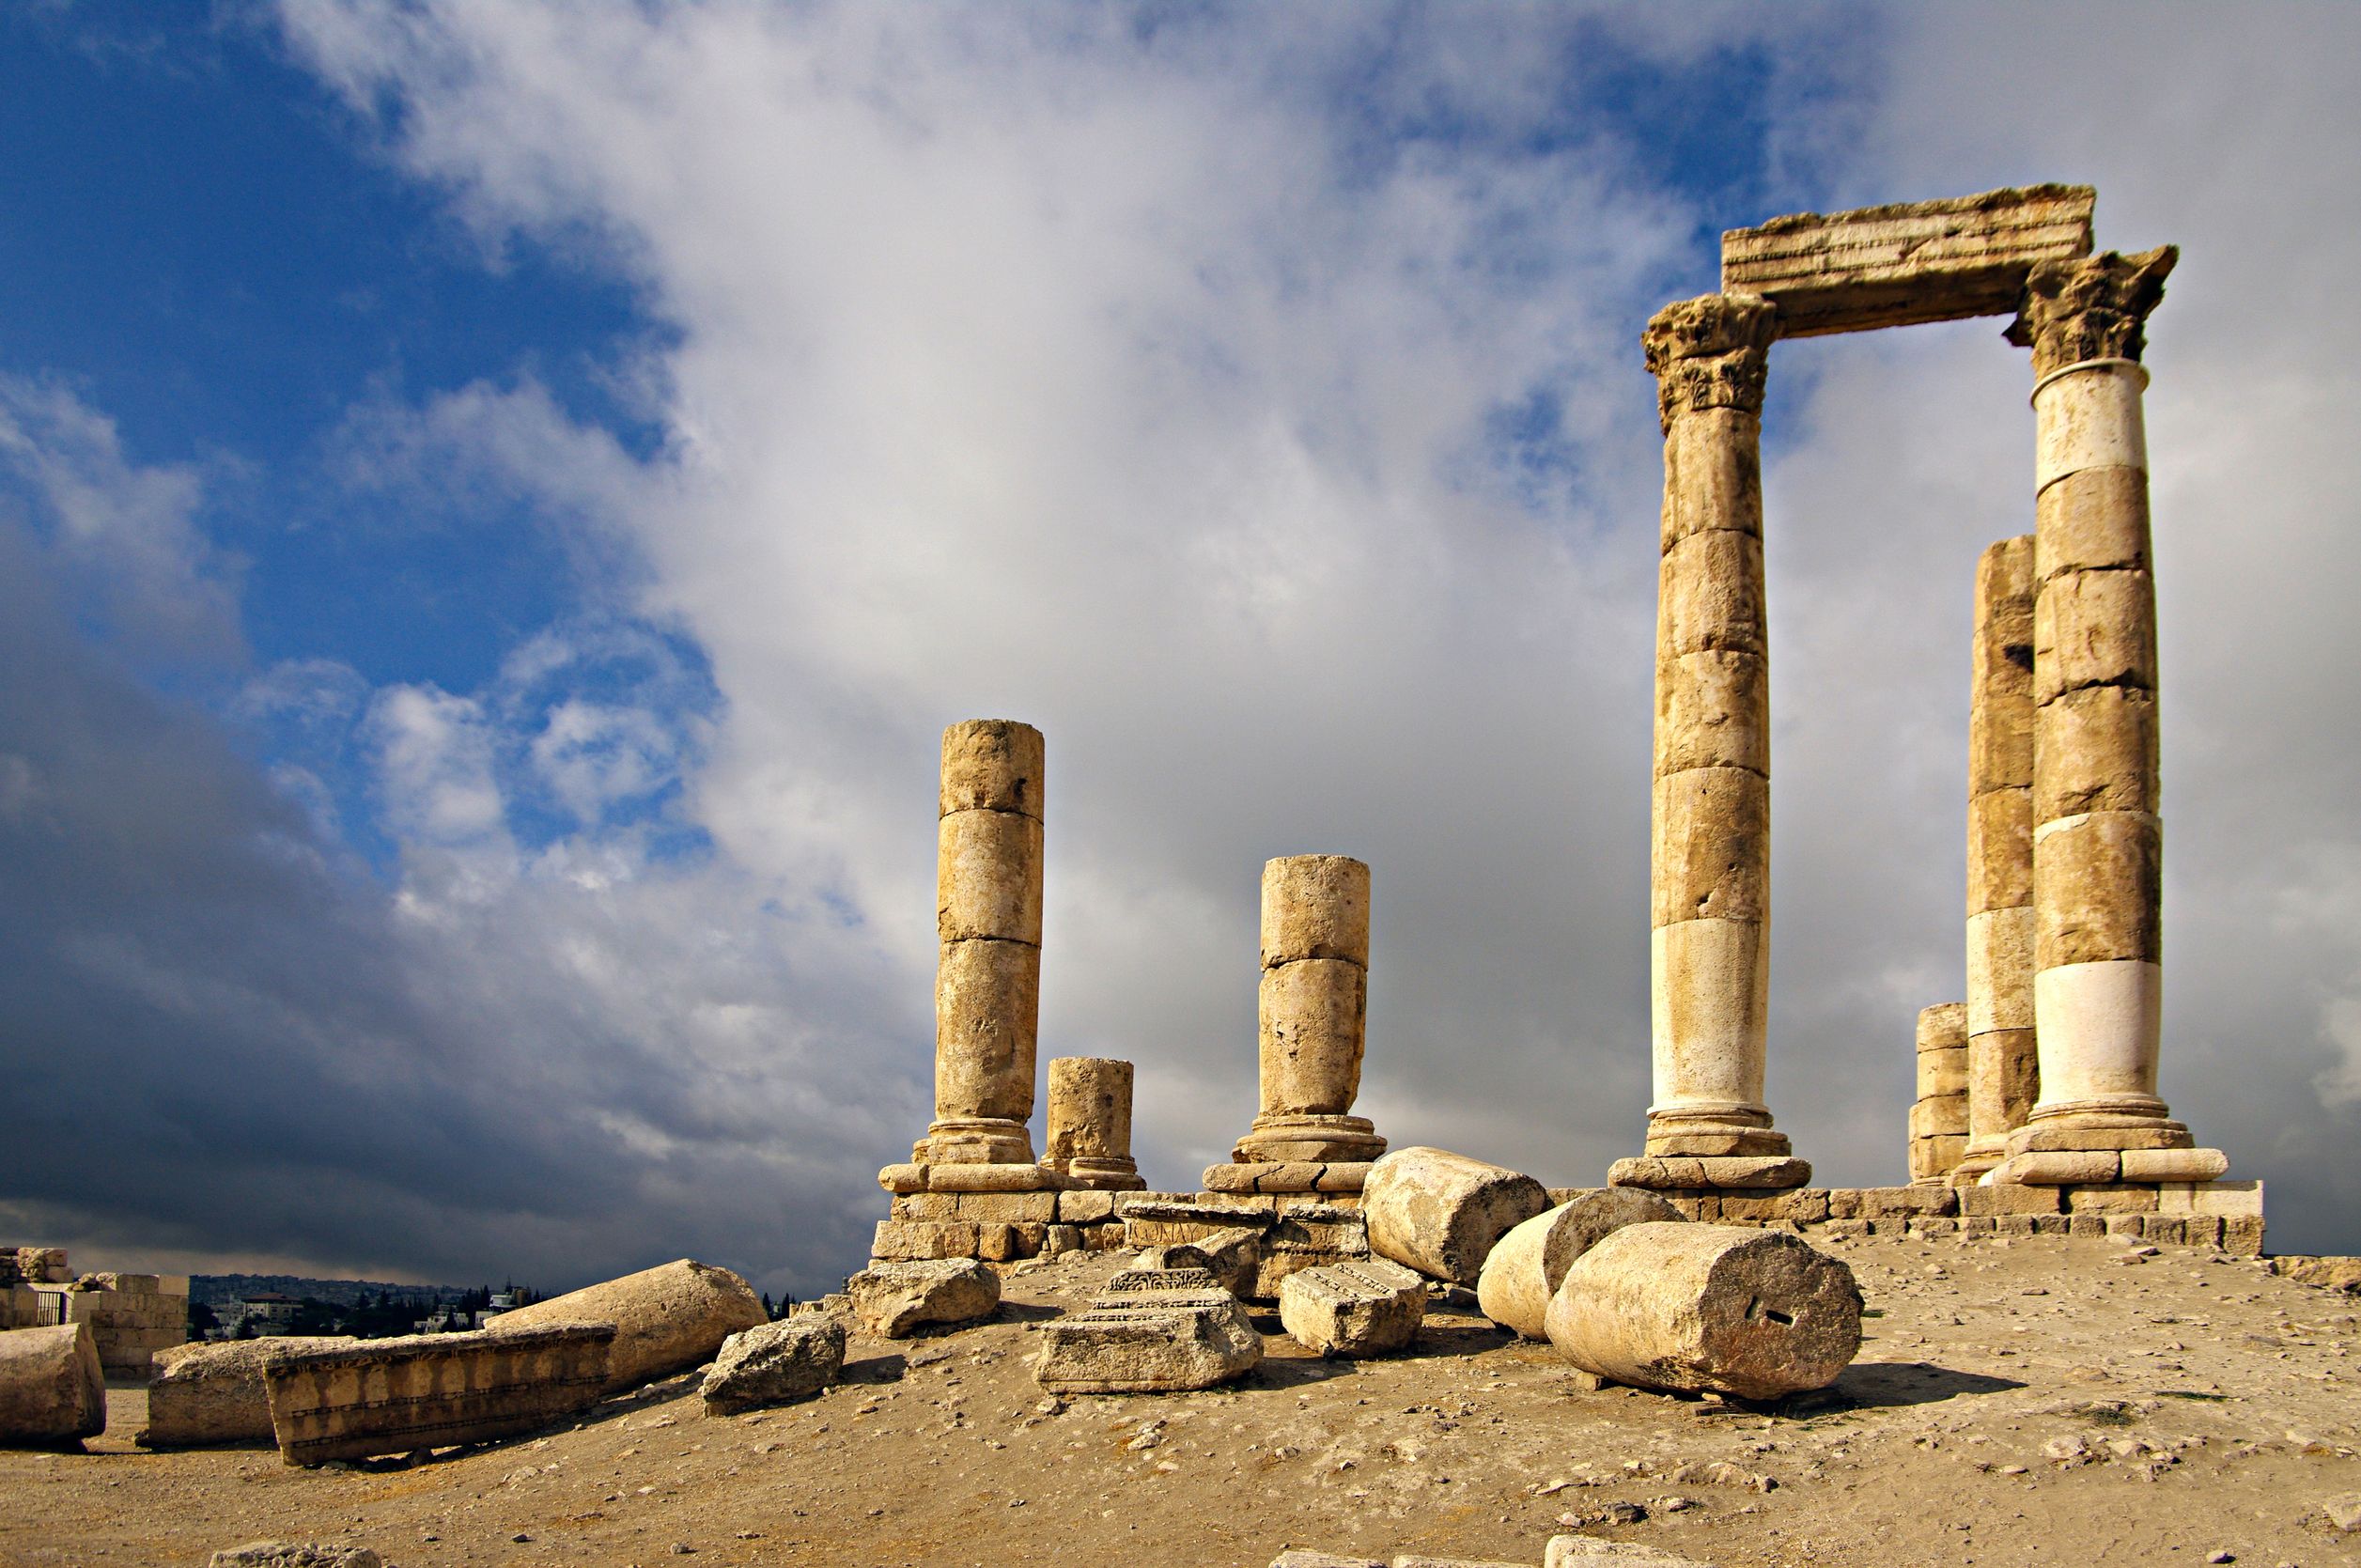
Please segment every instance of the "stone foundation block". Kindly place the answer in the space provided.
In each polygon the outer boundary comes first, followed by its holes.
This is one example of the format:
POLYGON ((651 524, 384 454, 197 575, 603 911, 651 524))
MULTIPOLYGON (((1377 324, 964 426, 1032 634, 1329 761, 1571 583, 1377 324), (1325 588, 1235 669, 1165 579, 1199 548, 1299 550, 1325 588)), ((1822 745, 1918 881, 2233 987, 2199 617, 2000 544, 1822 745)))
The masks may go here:
POLYGON ((2221 1246, 2224 1250, 2237 1256, 2261 1256, 2264 1241, 2264 1219, 2260 1214, 2223 1216, 2221 1246))
POLYGON ((1657 1158, 1645 1156, 1615 1161, 1609 1172, 1609 1185, 1655 1188, 1779 1189, 1801 1187, 1809 1182, 1811 1167, 1800 1158, 1766 1157, 1709 1157, 1657 1158))
POLYGON ((2242 1216, 2261 1217, 2263 1213, 2263 1183, 2258 1180, 2238 1182, 2217 1181, 2195 1186, 2191 1193, 2192 1212, 2224 1217, 2242 1216))
POLYGON ((2067 1234, 2074 1237, 2088 1239, 2104 1238, 2107 1234, 2107 1216, 2095 1213, 2062 1217, 2068 1223, 2067 1234))
POLYGON ((927 1191, 962 1194, 1012 1194, 1059 1190, 1069 1185, 1060 1173, 1033 1163, 1018 1161, 973 1163, 935 1163, 925 1167, 927 1191))
POLYGON ((2159 1211, 2159 1194, 2153 1187, 2111 1185, 2070 1186, 2063 1188, 2066 1211, 2071 1214, 2102 1213, 2151 1214, 2159 1211))
POLYGON ((2118 1183, 2120 1175, 2120 1155, 2112 1151, 2090 1150, 2083 1151, 2029 1152, 2009 1156, 1995 1171, 1995 1185, 2013 1184, 2058 1187, 2118 1183))
POLYGON ((1968 1217, 1993 1217, 2062 1212, 2062 1201, 2057 1187, 2018 1184, 1995 1184, 1954 1188, 1961 1212, 1968 1217))
POLYGON ((2059 1126, 2028 1125, 2010 1134, 2010 1147, 2016 1152, 2043 1153, 2092 1150, 2185 1149, 2193 1143, 2186 1127, 2176 1122, 2161 1121, 2134 1126, 2098 1126, 2077 1124, 2059 1126))
POLYGON ((1184 1269, 1157 1273, 1134 1270, 1118 1275, 1087 1311, 1045 1324, 1033 1369, 1036 1381, 1054 1392, 1165 1392, 1210 1388, 1242 1374, 1260 1362, 1265 1350, 1243 1304, 1204 1271, 1184 1269))
POLYGON ((2229 1165, 2226 1155, 2220 1150, 2193 1148, 2185 1149, 2126 1149, 2120 1154, 2123 1181, 2183 1183, 2212 1182, 2225 1173, 2229 1165))
POLYGON ((615 1323, 542 1323, 526 1327, 359 1342, 349 1347, 278 1353, 267 1358, 263 1368, 274 1432, 285 1463, 301 1466, 488 1441, 540 1430, 591 1406, 608 1387, 610 1348, 621 1335, 615 1323))
POLYGON ((1937 1187, 1907 1186, 1858 1189, 1858 1211, 1861 1217, 1872 1219, 1920 1216, 1949 1216, 1957 1213, 1957 1202, 1954 1189, 1937 1187))
POLYGON ((977 1227, 971 1222, 956 1221, 941 1222, 888 1220, 877 1224, 870 1253, 874 1259, 895 1262, 977 1256, 979 1241, 977 1227))
POLYGON ((1104 1190, 1065 1190, 1056 1194, 1056 1219, 1061 1223, 1080 1225, 1096 1223, 1113 1218, 1116 1194, 1104 1190))
POLYGON ((1048 1223, 1057 1218, 1060 1193, 1047 1190, 1028 1192, 962 1192, 951 1195, 956 1219, 1006 1223, 1048 1223))

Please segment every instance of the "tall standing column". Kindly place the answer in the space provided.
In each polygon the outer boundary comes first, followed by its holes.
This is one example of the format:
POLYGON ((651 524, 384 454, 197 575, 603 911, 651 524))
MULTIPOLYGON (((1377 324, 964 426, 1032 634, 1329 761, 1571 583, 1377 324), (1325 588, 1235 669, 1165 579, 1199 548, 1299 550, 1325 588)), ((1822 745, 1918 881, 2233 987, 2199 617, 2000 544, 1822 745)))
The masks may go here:
POLYGON ((1967 846, 1966 981, 1968 1137, 1965 1154, 1950 1172, 1953 1186, 1972 1183, 2005 1158, 2008 1135, 2026 1121, 2039 1087, 2032 980, 2034 945, 2032 800, 2034 760, 2034 537, 2023 536, 1996 542, 1982 552, 1977 567, 1971 686, 1967 846))
POLYGON ((953 724, 943 734, 939 832, 939 950, 935 1118, 913 1156, 920 1164, 1033 1164, 1034 1157, 1027 1125, 1033 1108, 1042 910, 1044 737, 1021 722, 986 720, 953 724))
MULTIPOLYGON (((1234 1151, 1235 1166, 1293 1166, 1299 1176, 1321 1164, 1360 1165, 1377 1158, 1387 1144, 1368 1119, 1351 1114, 1359 1085, 1364 1048, 1371 878, 1368 865, 1346 856, 1307 855, 1270 860, 1264 867, 1261 894, 1261 972, 1258 991, 1260 1112, 1234 1151)), ((1287 1173, 1270 1171, 1255 1189, 1276 1191, 1287 1173)), ((1235 1176, 1217 1167, 1207 1172, 1208 1184, 1235 1185, 1235 1176)))
POLYGON ((2041 1094, 1996 1177, 2039 1179, 2044 1153, 2189 1148, 2192 1140, 2156 1094, 2161 1026, 2161 830, 2158 796, 2155 626, 2142 406, 2144 326, 2178 255, 2170 248, 2036 266, 2011 339, 2033 349, 2037 427, 2034 815, 2035 1001, 2041 1094))
POLYGON ((1666 474, 1662 505, 1652 828, 1652 1020, 1654 1094, 1645 1146, 1648 1156, 1685 1157, 1619 1162, 1612 1181, 1649 1186, 1793 1185, 1809 1178, 1763 1102, 1766 1045, 1769 785, 1767 643, 1763 564, 1760 425, 1775 310, 1753 295, 1712 295, 1666 306, 1642 335, 1648 367, 1658 379, 1666 474))

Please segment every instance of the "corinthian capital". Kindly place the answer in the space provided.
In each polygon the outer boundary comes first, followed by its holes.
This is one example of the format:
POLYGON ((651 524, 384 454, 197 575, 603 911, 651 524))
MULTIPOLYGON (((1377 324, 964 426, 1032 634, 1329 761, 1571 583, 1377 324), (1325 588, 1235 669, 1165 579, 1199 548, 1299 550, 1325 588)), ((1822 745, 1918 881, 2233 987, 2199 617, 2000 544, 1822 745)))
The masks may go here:
POLYGON ((2008 342, 2032 349, 2036 378, 2084 361, 2113 358, 2138 361, 2144 349, 2144 320, 2163 297, 2165 279, 2178 260, 2178 248, 2170 245, 2129 256, 2112 251, 2093 257, 2038 263, 2030 272, 2018 316, 2007 333, 2008 342))
POLYGON ((1672 303, 1660 310, 1650 321, 1641 337, 1647 368, 1659 379, 1659 417, 1668 431, 1676 411, 1732 407, 1759 414, 1764 396, 1769 345, 1778 333, 1775 306, 1763 297, 1744 294, 1715 294, 1672 303))

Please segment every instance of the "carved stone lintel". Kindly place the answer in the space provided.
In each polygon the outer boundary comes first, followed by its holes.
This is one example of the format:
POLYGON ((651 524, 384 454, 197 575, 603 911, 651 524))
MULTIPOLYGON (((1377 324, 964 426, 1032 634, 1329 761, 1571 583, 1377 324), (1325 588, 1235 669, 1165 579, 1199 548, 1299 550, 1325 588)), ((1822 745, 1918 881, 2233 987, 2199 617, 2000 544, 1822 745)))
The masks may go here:
POLYGON ((1768 347, 1777 334, 1777 313, 1770 302, 1755 295, 1716 293, 1664 306, 1650 321, 1641 337, 1647 367, 1659 379, 1659 417, 1668 432, 1676 411, 1730 407, 1759 414, 1764 398, 1768 347))
POLYGON ((2019 314, 2005 336, 2012 345, 2032 348, 2037 379, 2071 365, 2097 359, 2140 360, 2144 348, 2144 320, 2163 297, 2165 280, 2178 260, 2178 247, 2169 245, 2128 256, 2115 252, 2078 260, 2043 262, 2031 269, 2019 314))

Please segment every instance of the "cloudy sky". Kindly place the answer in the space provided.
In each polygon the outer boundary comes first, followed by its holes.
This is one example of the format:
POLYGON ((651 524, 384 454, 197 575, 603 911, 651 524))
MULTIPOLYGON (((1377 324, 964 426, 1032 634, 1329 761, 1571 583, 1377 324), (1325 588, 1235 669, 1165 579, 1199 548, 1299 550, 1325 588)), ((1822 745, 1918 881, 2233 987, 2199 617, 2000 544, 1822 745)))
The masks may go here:
MULTIPOLYGON (((0 1234, 118 1265, 570 1284, 687 1253, 806 1293, 857 1266, 884 1202, 872 1174, 924 1129, 930 1103, 934 767, 943 724, 983 715, 1039 724, 1050 750, 1043 1054, 1117 1054, 1139 1064, 1138 1154, 1154 1185, 1187 1188, 1253 1115, 1256 878, 1273 854, 1349 852, 1375 868, 1371 1039, 1361 1107, 1396 1143, 1440 1142, 1576 1184, 1638 1148, 1647 1099, 1646 797, 1659 445, 1637 334, 1656 305, 1715 287, 1718 231, 1776 215, 2056 179, 2095 183, 2103 247, 2183 246, 2149 351, 2169 835, 2165 1096, 2239 1174, 2267 1178, 2276 1250, 2361 1251, 2360 458, 2352 436, 2361 325, 2346 253, 2361 221, 2361 11, 2141 8, 633 4, 582 0, 36 1, 0 14, 0 1090, 11 1125, 0 1234)), ((1961 996, 1966 667, 1971 566, 1985 542, 2031 528, 2029 366, 1992 320, 1778 348, 1766 427, 1777 806, 1770 1102, 1825 1184, 1901 1181, 1917 1009, 1961 996)))

